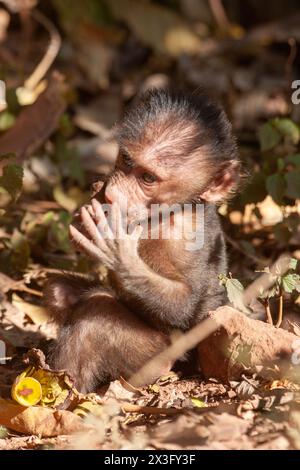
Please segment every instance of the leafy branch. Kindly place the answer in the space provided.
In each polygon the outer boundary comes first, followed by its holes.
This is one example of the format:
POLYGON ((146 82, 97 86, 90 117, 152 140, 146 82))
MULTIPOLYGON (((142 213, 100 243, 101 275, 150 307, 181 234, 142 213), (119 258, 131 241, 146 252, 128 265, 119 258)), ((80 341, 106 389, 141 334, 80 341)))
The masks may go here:
MULTIPOLYGON (((264 305, 265 309, 267 323, 274 325, 270 302, 271 298, 278 298, 278 317, 275 326, 277 329, 281 326, 283 318, 284 302, 284 298, 285 294, 291 294, 294 292, 300 292, 300 275, 295 272, 297 265, 297 260, 291 258, 288 271, 284 274, 277 272, 271 272, 270 268, 268 267, 261 271, 256 271, 268 274, 272 279, 272 286, 270 289, 261 291, 258 296, 258 300, 264 305)), ((219 275, 220 284, 225 287, 229 301, 234 307, 243 312, 248 314, 251 313, 250 309, 245 306, 243 298, 244 296, 244 288, 240 281, 237 279, 232 278, 231 272, 228 277, 224 274, 219 275)))

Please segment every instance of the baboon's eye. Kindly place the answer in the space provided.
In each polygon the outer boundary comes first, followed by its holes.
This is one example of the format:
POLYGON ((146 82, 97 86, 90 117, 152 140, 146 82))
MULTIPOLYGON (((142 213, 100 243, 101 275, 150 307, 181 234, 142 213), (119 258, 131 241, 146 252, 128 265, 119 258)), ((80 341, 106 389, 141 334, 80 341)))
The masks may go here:
POLYGON ((154 183, 156 181, 156 177, 153 174, 149 173, 143 173, 142 178, 145 183, 150 184, 154 183))

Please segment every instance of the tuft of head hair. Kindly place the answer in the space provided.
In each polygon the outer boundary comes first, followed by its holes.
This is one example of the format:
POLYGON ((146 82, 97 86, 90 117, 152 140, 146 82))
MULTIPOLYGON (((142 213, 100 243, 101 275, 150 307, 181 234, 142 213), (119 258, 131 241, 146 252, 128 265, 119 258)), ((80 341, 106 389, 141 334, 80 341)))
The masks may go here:
POLYGON ((205 149, 205 155, 210 161, 222 162, 237 160, 237 151, 236 142, 232 133, 232 127, 222 107, 211 99, 203 92, 195 94, 157 89, 153 89, 140 96, 126 114, 119 132, 119 139, 120 145, 126 147, 127 142, 134 142, 142 146, 160 138, 165 148, 172 143, 172 158, 176 157, 176 149, 178 149, 177 153, 180 158, 187 157, 195 153, 200 149, 205 149))

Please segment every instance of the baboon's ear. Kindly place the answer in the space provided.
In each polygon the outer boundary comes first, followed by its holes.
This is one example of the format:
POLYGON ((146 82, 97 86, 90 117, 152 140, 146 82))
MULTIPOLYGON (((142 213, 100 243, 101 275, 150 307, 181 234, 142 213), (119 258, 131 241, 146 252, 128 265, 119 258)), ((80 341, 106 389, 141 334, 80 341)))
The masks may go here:
POLYGON ((201 193, 200 198, 208 202, 220 202, 226 199, 231 195, 238 185, 240 178, 240 163, 237 161, 232 161, 228 163, 221 173, 219 172, 214 181, 213 181, 208 189, 201 193))

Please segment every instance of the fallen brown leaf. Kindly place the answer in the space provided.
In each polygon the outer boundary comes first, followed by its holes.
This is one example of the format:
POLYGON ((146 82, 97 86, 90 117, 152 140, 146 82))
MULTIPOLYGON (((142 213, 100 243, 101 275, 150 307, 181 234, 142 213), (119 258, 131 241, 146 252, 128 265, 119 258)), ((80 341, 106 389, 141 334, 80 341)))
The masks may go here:
POLYGON ((30 318, 34 324, 40 325, 46 323, 50 321, 50 318, 45 308, 25 301, 20 297, 16 294, 14 293, 12 297, 12 304, 30 318))
POLYGON ((193 31, 187 23, 178 15, 171 10, 162 6, 150 3, 144 3, 134 0, 115 0, 115 2, 109 2, 109 5, 117 19, 127 22, 138 38, 158 51, 176 57, 183 53, 196 54, 201 50, 201 40, 193 31))
POLYGON ((69 411, 63 410, 54 410, 49 408, 36 406, 25 408, 8 400, 0 399, 0 424, 10 429, 24 434, 33 435, 37 435, 41 437, 54 437, 60 435, 70 434, 77 431, 82 430, 85 426, 81 418, 69 411))
MULTIPOLYGON (((60 117, 64 111, 66 106, 65 100, 63 96, 66 86, 64 85, 62 76, 55 72, 50 79, 48 86, 45 90, 32 105, 25 107, 18 117, 14 126, 0 137, 0 142, 1 154, 15 153, 16 157, 16 162, 22 162, 28 156, 38 149, 48 138, 56 128, 60 117)), ((2 160, 0 164, 0 169, 6 164, 6 160, 2 160)))

